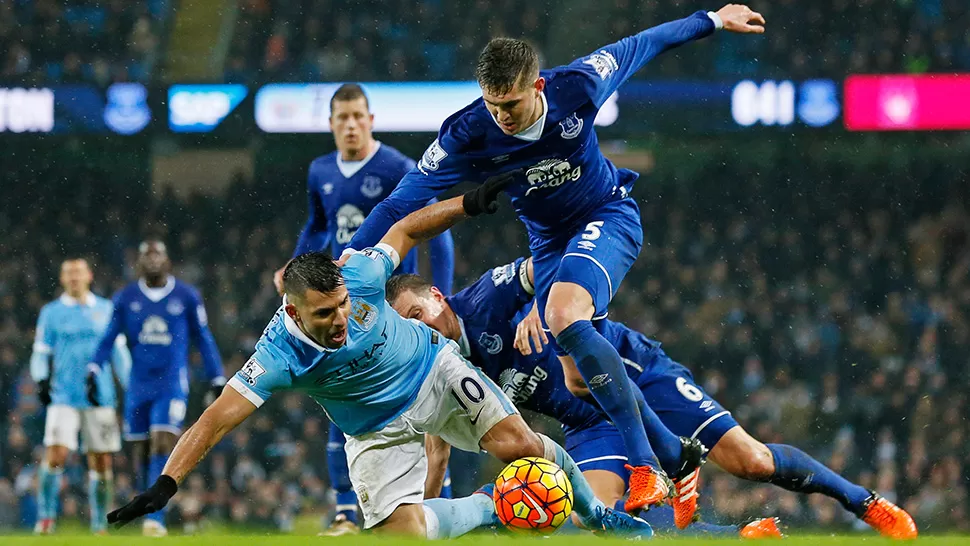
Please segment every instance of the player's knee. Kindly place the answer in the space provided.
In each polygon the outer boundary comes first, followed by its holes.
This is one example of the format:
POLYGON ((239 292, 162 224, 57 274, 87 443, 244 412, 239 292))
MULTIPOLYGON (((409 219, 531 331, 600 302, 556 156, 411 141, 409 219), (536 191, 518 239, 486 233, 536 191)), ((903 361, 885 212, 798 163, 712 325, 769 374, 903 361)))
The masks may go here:
POLYGON ((98 453, 89 455, 89 469, 102 474, 112 469, 112 461, 111 454, 107 453, 98 453))
POLYGON ((544 448, 541 438, 529 428, 523 429, 515 429, 504 435, 497 444, 497 451, 493 447, 493 454, 502 461, 508 463, 524 457, 544 457, 544 448))
POLYGON ((45 460, 48 468, 56 470, 65 467, 68 452, 67 448, 60 446, 52 446, 47 449, 45 460))
POLYGON ((576 312, 566 305, 555 304, 551 302, 547 304, 545 312, 545 320, 553 335, 557 336, 572 324, 582 319, 576 312))
POLYGON ((744 479, 760 481, 766 480, 774 474, 775 469, 773 456, 769 449, 762 443, 755 440, 743 443, 737 450, 738 452, 733 458, 736 462, 736 468, 734 474, 744 479))
POLYGON ((174 434, 166 432, 158 432, 156 433, 152 433, 150 443, 150 451, 151 455, 157 455, 168 456, 174 448, 177 438, 174 434))

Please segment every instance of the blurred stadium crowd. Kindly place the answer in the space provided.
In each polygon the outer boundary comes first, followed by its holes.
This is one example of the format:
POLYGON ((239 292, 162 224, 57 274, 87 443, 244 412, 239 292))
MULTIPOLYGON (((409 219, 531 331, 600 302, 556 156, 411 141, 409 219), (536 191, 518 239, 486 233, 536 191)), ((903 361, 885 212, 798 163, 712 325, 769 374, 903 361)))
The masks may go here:
MULTIPOLYGON (((907 507, 925 530, 967 529, 968 379, 970 359, 970 215, 964 207, 970 182, 956 169, 932 172, 805 165, 791 173, 712 161, 710 171, 693 173, 689 184, 665 184, 662 175, 638 187, 648 244, 616 299, 611 315, 663 341, 667 352, 694 369, 699 381, 761 439, 800 445, 824 462, 907 507)), ((132 276, 133 249, 142 234, 159 232, 169 242, 179 275, 201 286, 228 373, 240 368, 279 301, 271 282, 272 271, 287 259, 299 227, 303 200, 280 198, 278 173, 254 182, 239 179, 224 196, 181 199, 164 192, 144 206, 130 207, 103 173, 85 167, 33 166, 2 171, 0 185, 13 191, 0 210, 0 348, 0 526, 29 524, 33 508, 33 483, 43 431, 43 411, 26 370, 35 319, 42 304, 56 295, 56 266, 66 253, 83 252, 94 261, 97 292, 108 295, 132 276), (22 206, 17 194, 43 185, 50 202, 44 207, 22 206)), ((324 512, 328 506, 325 449, 326 418, 308 399, 288 394, 274 401, 223 442, 178 495, 174 517, 192 526, 202 521, 228 521, 271 529, 288 529, 298 514, 324 512)), ((708 519, 733 522, 754 515, 778 515, 791 524, 845 529, 855 522, 828 499, 800 497, 770 486, 749 486, 710 467, 705 467, 704 512, 708 519)), ((526 251, 522 229, 507 212, 457 228, 457 287, 526 251)), ((69 469, 63 509, 67 515, 85 510, 83 463, 75 457, 69 469)), ((455 473, 457 493, 467 493, 494 474, 487 470, 455 473)), ((116 461, 118 499, 132 495, 127 459, 116 461)), ((201 410, 194 397, 189 420, 201 410)))
MULTIPOLYGON (((470 79, 478 52, 492 35, 527 36, 544 54, 546 64, 567 62, 589 49, 702 8, 717 9, 719 5, 673 0, 650 2, 607 0, 594 5, 576 0, 519 2, 514 0, 420 0, 242 0, 235 4, 234 25, 227 28, 232 38, 225 60, 225 79, 229 82, 379 80, 470 79)), ((827 0, 801 5, 792 0, 751 5, 767 17, 773 30, 758 39, 727 37, 702 47, 690 47, 676 54, 685 61, 658 63, 647 71, 651 77, 756 75, 794 77, 837 77, 856 72, 921 72, 970 68, 970 14, 961 0, 895 0, 891 2, 827 0)), ((116 81, 146 81, 160 75, 158 67, 171 26, 173 6, 168 0, 113 1, 75 0, 0 0, 0 80, 51 83, 88 81, 103 85, 116 81)))

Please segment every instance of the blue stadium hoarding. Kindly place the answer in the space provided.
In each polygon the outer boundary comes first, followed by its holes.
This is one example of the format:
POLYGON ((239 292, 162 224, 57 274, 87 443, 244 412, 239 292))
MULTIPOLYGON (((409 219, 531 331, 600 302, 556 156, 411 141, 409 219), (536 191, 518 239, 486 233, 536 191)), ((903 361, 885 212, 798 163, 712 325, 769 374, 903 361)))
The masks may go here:
MULTIPOLYGON (((339 83, 272 83, 255 90, 236 84, 176 84, 163 89, 149 88, 137 83, 117 83, 104 90, 90 85, 55 85, 31 88, 0 85, 0 134, 117 134, 121 135, 189 133, 244 138, 261 133, 288 134, 325 133, 329 131, 329 99, 339 83)), ((653 132, 671 134, 696 134, 745 131, 760 127, 788 131, 834 126, 841 116, 841 84, 831 80, 654 81, 633 79, 609 98, 595 121, 607 139, 653 132)), ((375 115, 376 132, 436 132, 444 119, 480 96, 476 82, 379 82, 363 84, 375 115)))

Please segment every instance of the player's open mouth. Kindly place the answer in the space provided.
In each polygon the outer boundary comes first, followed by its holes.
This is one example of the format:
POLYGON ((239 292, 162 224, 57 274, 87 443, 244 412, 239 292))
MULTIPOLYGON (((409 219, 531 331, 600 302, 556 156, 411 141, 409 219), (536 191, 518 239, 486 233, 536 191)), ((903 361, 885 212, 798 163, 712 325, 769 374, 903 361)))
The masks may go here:
POLYGON ((334 343, 341 343, 346 340, 347 334, 347 330, 343 330, 338 333, 333 335, 331 338, 334 343))
POLYGON ((500 122, 500 126, 505 130, 510 132, 514 131, 514 130, 516 126, 514 123, 508 123, 500 122))

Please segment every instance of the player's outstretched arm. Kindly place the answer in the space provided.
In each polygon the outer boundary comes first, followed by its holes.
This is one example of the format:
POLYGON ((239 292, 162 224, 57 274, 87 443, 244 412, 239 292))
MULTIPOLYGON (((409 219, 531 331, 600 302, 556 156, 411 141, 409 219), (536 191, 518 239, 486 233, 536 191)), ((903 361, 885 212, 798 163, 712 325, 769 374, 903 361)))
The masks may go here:
POLYGON ((401 256, 405 256, 416 245, 435 237, 468 217, 484 214, 492 214, 498 210, 497 197, 512 180, 518 171, 511 171, 488 179, 478 187, 460 196, 430 205, 412 213, 395 223, 380 242, 391 247, 401 256))
POLYGON ((178 485, 186 476, 224 436, 252 414, 257 409, 255 405, 234 389, 228 387, 217 400, 207 408, 197 422, 182 435, 171 454, 158 480, 145 492, 135 497, 131 502, 108 514, 108 523, 122 526, 142 516, 162 509, 178 490, 178 485))

